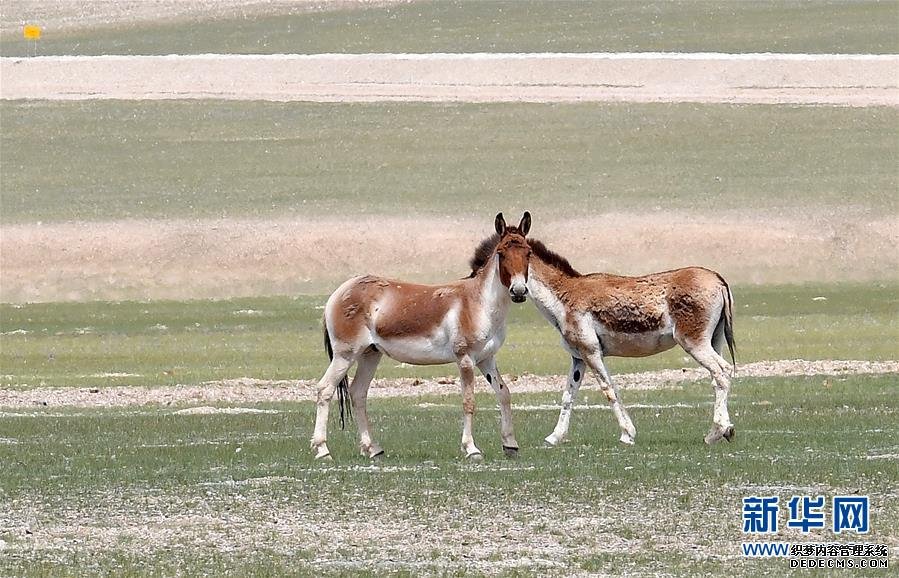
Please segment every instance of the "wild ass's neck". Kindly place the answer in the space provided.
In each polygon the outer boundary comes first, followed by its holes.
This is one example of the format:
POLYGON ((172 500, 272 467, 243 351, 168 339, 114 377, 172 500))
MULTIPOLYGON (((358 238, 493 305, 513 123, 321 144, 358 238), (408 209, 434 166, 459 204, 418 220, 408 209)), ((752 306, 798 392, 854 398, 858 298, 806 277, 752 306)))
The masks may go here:
POLYGON ((533 255, 530 259, 528 285, 529 295, 541 313, 560 331, 565 318, 565 308, 559 296, 560 290, 570 277, 567 273, 533 255))
POLYGON ((490 259, 489 263, 481 269, 475 278, 477 285, 482 308, 482 312, 492 326, 504 325, 508 313, 510 300, 509 291, 501 282, 498 259, 495 254, 490 259))

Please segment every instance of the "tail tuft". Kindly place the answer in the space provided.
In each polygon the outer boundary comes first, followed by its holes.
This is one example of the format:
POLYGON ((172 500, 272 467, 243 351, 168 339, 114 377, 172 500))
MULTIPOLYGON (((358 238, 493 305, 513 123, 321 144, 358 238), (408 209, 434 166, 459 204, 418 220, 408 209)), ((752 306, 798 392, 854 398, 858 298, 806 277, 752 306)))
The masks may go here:
POLYGON ((735 343, 733 331, 733 299, 732 294, 728 285, 722 278, 724 285, 724 291, 725 305, 723 313, 724 315, 724 333, 726 341, 731 357, 733 368, 732 374, 735 375, 736 371, 735 348, 735 343))
MULTIPOLYGON (((345 419, 349 412, 351 400, 348 394, 348 379, 345 375, 337 386, 338 403, 340 416, 341 429, 345 429, 345 419)), ((324 345, 330 361, 333 360, 333 350, 327 326, 323 319, 323 331, 324 345)))

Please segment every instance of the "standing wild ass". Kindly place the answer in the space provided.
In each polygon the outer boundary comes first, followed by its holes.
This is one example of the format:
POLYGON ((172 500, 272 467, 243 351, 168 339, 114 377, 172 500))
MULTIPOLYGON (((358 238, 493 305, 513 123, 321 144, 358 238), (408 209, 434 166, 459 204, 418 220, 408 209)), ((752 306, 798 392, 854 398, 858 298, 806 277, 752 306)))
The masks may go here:
POLYGON ((577 272, 565 258, 551 251, 542 242, 531 239, 532 256, 530 260, 528 286, 530 295, 539 310, 561 334, 563 346, 573 357, 557 425, 545 441, 554 447, 567 436, 571 411, 584 375, 585 363, 597 377, 601 390, 610 403, 621 430, 620 442, 633 445, 636 430, 603 363, 605 356, 639 357, 657 354, 679 345, 711 374, 714 383, 715 399, 712 428, 705 438, 707 444, 715 443, 723 437, 730 441, 735 433, 727 408, 731 368, 721 354, 726 342, 734 361, 734 344, 732 322, 732 296, 728 285, 720 274, 703 268, 692 267, 634 277, 597 273, 583 275, 577 272))
POLYGON ((361 453, 371 458, 382 456, 384 450, 371 438, 366 405, 369 386, 383 353, 400 362, 418 365, 457 363, 460 371, 463 399, 462 451, 469 459, 480 460, 482 456, 472 437, 472 420, 475 407, 474 394, 475 366, 481 371, 496 392, 501 412, 501 434, 503 449, 510 457, 519 451, 512 424, 510 393, 497 368, 495 355, 505 340, 506 320, 510 300, 519 303, 526 301, 530 249, 525 238, 531 223, 530 214, 526 211, 517 227, 507 227, 501 212, 495 219, 495 234, 481 243, 471 261, 472 271, 468 278, 442 285, 422 285, 370 276, 355 277, 342 284, 328 299, 324 314, 324 344, 332 361, 318 385, 315 427, 311 443, 316 459, 330 456, 326 443, 329 405, 336 388, 342 418, 344 411, 344 401, 348 392, 359 432, 361 453), (355 361, 358 365, 352 384, 347 387, 347 371, 355 361))

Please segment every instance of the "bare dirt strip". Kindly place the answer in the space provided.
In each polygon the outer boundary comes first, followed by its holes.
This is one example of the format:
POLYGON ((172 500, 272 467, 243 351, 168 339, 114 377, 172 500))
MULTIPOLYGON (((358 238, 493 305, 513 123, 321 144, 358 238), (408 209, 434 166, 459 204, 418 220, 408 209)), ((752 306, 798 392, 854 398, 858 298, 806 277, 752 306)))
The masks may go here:
MULTIPOLYGON (((481 218, 367 216, 355 219, 350 226, 338 218, 246 220, 147 220, 3 225, 0 229, 0 301, 11 303, 53 301, 216 298, 272 294, 327 293, 351 275, 370 273, 425 282, 445 281, 467 275, 467 261, 477 243, 489 232, 481 218), (413 230, 417 242, 400 241, 413 230)), ((862 215, 843 209, 831 212, 809 210, 801 214, 727 213, 705 216, 681 212, 647 213, 616 213, 543 221, 533 234, 570 259, 581 270, 634 274, 698 264, 719 270, 733 283, 778 283, 894 280, 899 267, 899 217, 862 215)))
MULTIPOLYGON (((214 403, 247 404, 279 402, 311 401, 314 397, 316 380, 285 380, 277 381, 241 378, 201 384, 149 387, 124 386, 71 388, 45 387, 22 389, 0 389, 0 407, 18 410, 39 410, 42 416, 47 408, 62 407, 83 407, 92 408, 155 405, 192 405, 214 403)), ((783 360, 739 365, 737 377, 815 376, 821 375, 831 379, 846 375, 899 374, 899 361, 807 360, 783 360)), ((374 397, 412 397, 426 395, 450 395, 458 393, 459 384, 455 376, 435 379, 399 378, 374 380, 370 395, 374 397)), ((624 390, 639 390, 678 387, 689 382, 709 380, 708 373, 700 368, 692 367, 667 370, 614 375, 613 379, 624 390)), ((526 374, 506 376, 512 393, 560 392, 568 379, 564 376, 539 376, 526 374)), ((488 383, 479 377, 478 390, 489 391, 488 383)), ((586 392, 595 387, 588 381, 585 385, 586 392)))
POLYGON ((899 106, 899 55, 850 55, 673 53, 483 54, 174 55, 160 56, 67 56, 0 59, 3 99, 227 99, 280 101, 359 102, 384 101, 542 102, 616 101, 620 102, 779 103, 866 106, 899 106))

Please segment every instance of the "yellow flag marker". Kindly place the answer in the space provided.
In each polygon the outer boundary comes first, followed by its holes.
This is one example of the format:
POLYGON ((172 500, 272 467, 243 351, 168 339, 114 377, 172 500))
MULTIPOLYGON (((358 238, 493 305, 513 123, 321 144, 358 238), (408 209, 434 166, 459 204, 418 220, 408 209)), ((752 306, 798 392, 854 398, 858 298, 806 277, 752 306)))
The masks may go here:
POLYGON ((34 40, 40 39, 41 35, 41 27, 34 25, 26 25, 23 29, 23 35, 25 39, 34 40))

